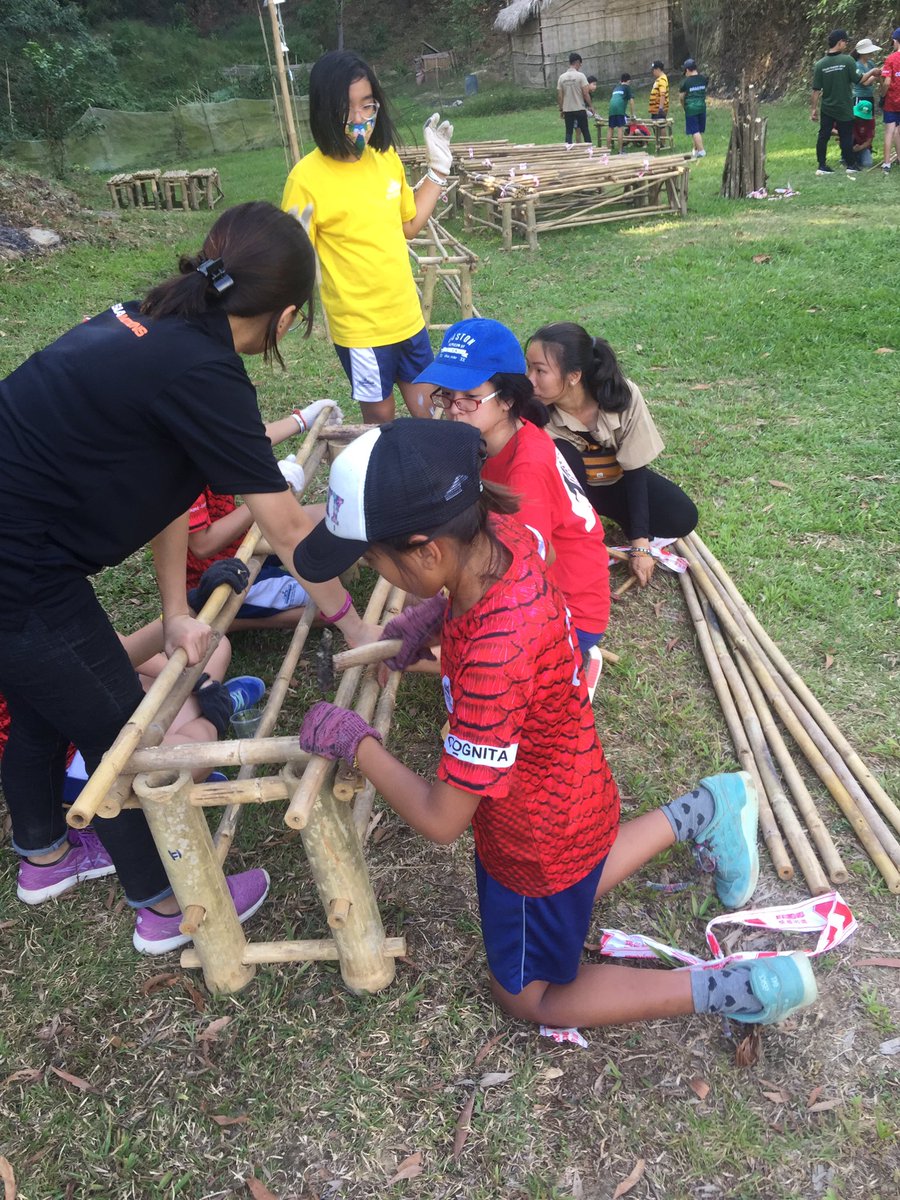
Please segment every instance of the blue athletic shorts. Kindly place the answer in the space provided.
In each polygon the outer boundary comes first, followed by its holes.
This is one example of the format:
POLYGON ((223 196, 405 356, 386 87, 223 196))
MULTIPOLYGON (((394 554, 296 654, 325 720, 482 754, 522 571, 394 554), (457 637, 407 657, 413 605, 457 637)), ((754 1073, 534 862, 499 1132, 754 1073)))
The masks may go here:
POLYGON ((358 403, 377 403, 390 396, 396 382, 411 382, 435 360, 427 329, 423 327, 418 333, 402 342, 367 348, 346 348, 335 343, 335 349, 342 366, 351 384, 352 396, 358 403))
POLYGON ((570 983, 577 974, 591 918, 596 889, 605 863, 605 858, 580 881, 555 895, 538 898, 525 897, 507 888, 489 875, 475 853, 476 876, 483 937, 489 968, 496 981, 510 994, 518 994, 529 984, 537 980, 557 984, 570 983))
POLYGON ((586 654, 592 648, 600 643, 604 636, 604 633, 596 633, 575 629, 575 632, 579 648, 582 654, 586 654))
POLYGON ((900 124, 900 111, 893 111, 884 109, 883 112, 883 124, 900 124))
POLYGON ((685 120, 685 127, 686 135, 701 134, 705 133, 706 123, 706 112, 694 115, 686 115, 685 120))
POLYGON ((608 119, 608 124, 609 128, 627 127, 627 120, 625 115, 610 115, 608 119))

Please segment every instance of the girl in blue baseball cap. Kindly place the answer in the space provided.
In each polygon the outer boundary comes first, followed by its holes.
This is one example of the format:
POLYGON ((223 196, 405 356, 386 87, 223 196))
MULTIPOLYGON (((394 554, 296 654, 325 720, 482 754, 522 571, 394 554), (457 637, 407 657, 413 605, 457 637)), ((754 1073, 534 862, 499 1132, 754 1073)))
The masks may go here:
POLYGON ((608 559, 602 525, 572 471, 543 428, 549 420, 546 408, 535 398, 523 352, 513 332, 497 321, 480 318, 460 321, 447 331, 437 359, 419 375, 417 381, 437 385, 430 395, 433 406, 443 408, 450 420, 475 427, 481 434, 488 455, 481 477, 508 487, 519 496, 518 519, 537 535, 550 575, 564 595, 582 654, 598 643, 608 624, 610 604, 608 559))

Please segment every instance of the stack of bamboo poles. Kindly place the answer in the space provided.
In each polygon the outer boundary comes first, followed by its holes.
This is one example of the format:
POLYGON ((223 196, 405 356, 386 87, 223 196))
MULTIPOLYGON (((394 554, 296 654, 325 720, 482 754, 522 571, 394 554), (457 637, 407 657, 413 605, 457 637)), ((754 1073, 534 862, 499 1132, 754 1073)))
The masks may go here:
POLYGON ((790 879, 794 872, 787 850, 791 851, 813 896, 847 880, 849 874, 806 786, 776 718, 828 790, 892 893, 900 895, 900 811, 754 616, 720 562, 695 533, 678 542, 678 551, 690 562, 691 572, 680 577, 691 618, 741 766, 754 777, 760 798, 760 829, 780 878, 790 879))
POLYGON ((767 176, 766 167, 766 145, 767 119, 759 117, 759 103, 756 89, 742 77, 740 92, 734 98, 732 108, 732 124, 731 135, 723 172, 721 195, 727 198, 746 198, 753 192, 765 188, 767 176))
MULTIPOLYGON (((338 961, 346 985, 355 991, 373 991, 389 985, 394 976, 394 958, 405 953, 404 938, 386 938, 366 865, 363 846, 375 791, 355 771, 302 751, 295 737, 271 737, 317 610, 311 601, 293 636, 269 695, 256 738, 175 746, 159 744, 205 664, 187 667, 184 651, 176 651, 81 792, 66 818, 74 828, 83 828, 97 815, 113 817, 124 808, 141 806, 183 915, 181 929, 195 941, 182 955, 182 966, 201 967, 209 990, 226 993, 240 989, 252 979, 257 964, 315 960, 338 961), (286 824, 299 831, 332 937, 248 944, 228 892, 223 869, 243 805, 287 801, 286 824), (220 766, 240 768, 236 779, 214 783, 194 783, 189 772, 206 773, 220 766), (202 810, 212 805, 225 808, 214 838, 202 810), (257 766, 275 764, 281 774, 254 779, 257 766)), ((343 671, 335 702, 355 709, 387 739, 401 675, 392 672, 381 688, 376 664, 343 671)), ((214 630, 210 654, 243 600, 225 584, 215 591, 199 615, 214 630)), ((401 611, 405 595, 379 578, 363 615, 367 623, 382 623, 401 611)), ((317 419, 297 456, 310 480, 329 446, 324 434, 333 412, 325 410, 317 419)), ((235 556, 249 565, 251 582, 269 551, 254 524, 235 556)))
POLYGON ((480 316, 474 304, 472 282, 472 275, 478 264, 478 256, 432 218, 421 233, 407 243, 426 326, 433 330, 444 330, 450 327, 448 323, 432 322, 436 286, 439 280, 458 308, 457 320, 480 316))
POLYGON ((538 248, 538 233, 665 213, 686 214, 690 160, 688 156, 608 156, 592 147, 574 147, 570 153, 560 146, 523 147, 513 146, 495 155, 489 167, 461 162, 458 194, 463 207, 465 228, 484 227, 500 233, 504 249, 513 249, 516 236, 531 249, 538 248))

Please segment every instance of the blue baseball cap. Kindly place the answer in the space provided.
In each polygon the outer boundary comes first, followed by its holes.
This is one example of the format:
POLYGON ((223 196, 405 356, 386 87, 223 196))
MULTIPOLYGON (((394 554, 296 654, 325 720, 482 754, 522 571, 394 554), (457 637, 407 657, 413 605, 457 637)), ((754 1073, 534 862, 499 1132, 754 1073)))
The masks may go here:
POLYGON ((454 391, 464 391, 481 385, 497 373, 527 374, 527 364, 519 342, 509 329, 497 321, 483 318, 473 318, 457 322, 446 331, 440 350, 434 362, 417 376, 413 383, 428 383, 454 391))

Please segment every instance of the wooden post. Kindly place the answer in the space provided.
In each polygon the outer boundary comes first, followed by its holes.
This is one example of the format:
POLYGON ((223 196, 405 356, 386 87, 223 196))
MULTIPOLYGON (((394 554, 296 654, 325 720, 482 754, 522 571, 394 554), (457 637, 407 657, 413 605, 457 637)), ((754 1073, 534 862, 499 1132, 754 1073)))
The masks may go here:
POLYGON ((191 777, 186 773, 161 772, 136 777, 135 787, 163 864, 182 912, 191 914, 195 919, 194 945, 200 957, 207 987, 214 993, 234 993, 247 985, 254 977, 255 967, 243 963, 246 940, 216 854, 209 828, 202 811, 190 803, 191 777), (196 908, 206 911, 203 919, 196 922, 196 908))
POLYGON ((503 248, 506 250, 512 250, 512 205, 509 203, 500 203, 501 215, 501 228, 503 248))
POLYGON ((526 230, 529 249, 538 250, 538 245, 536 212, 536 208, 534 199, 528 199, 525 204, 526 230))
POLYGON ((265 0, 269 11, 273 43, 273 51, 275 58, 281 94, 284 122, 287 131, 293 166, 297 163, 301 157, 294 124, 293 112, 284 61, 281 36, 276 10, 276 0, 265 0))
MULTIPOLYGON (((395 973, 394 958, 385 953, 385 933, 371 884, 361 844, 349 808, 336 802, 327 786, 319 796, 301 833, 305 851, 325 913, 333 917, 336 912, 341 917, 337 923, 331 922, 334 940, 338 950, 342 977, 347 987, 353 992, 374 992, 387 987, 393 980, 395 973)), ((290 790, 295 792, 301 780, 291 765, 284 767, 283 776, 290 790)))

